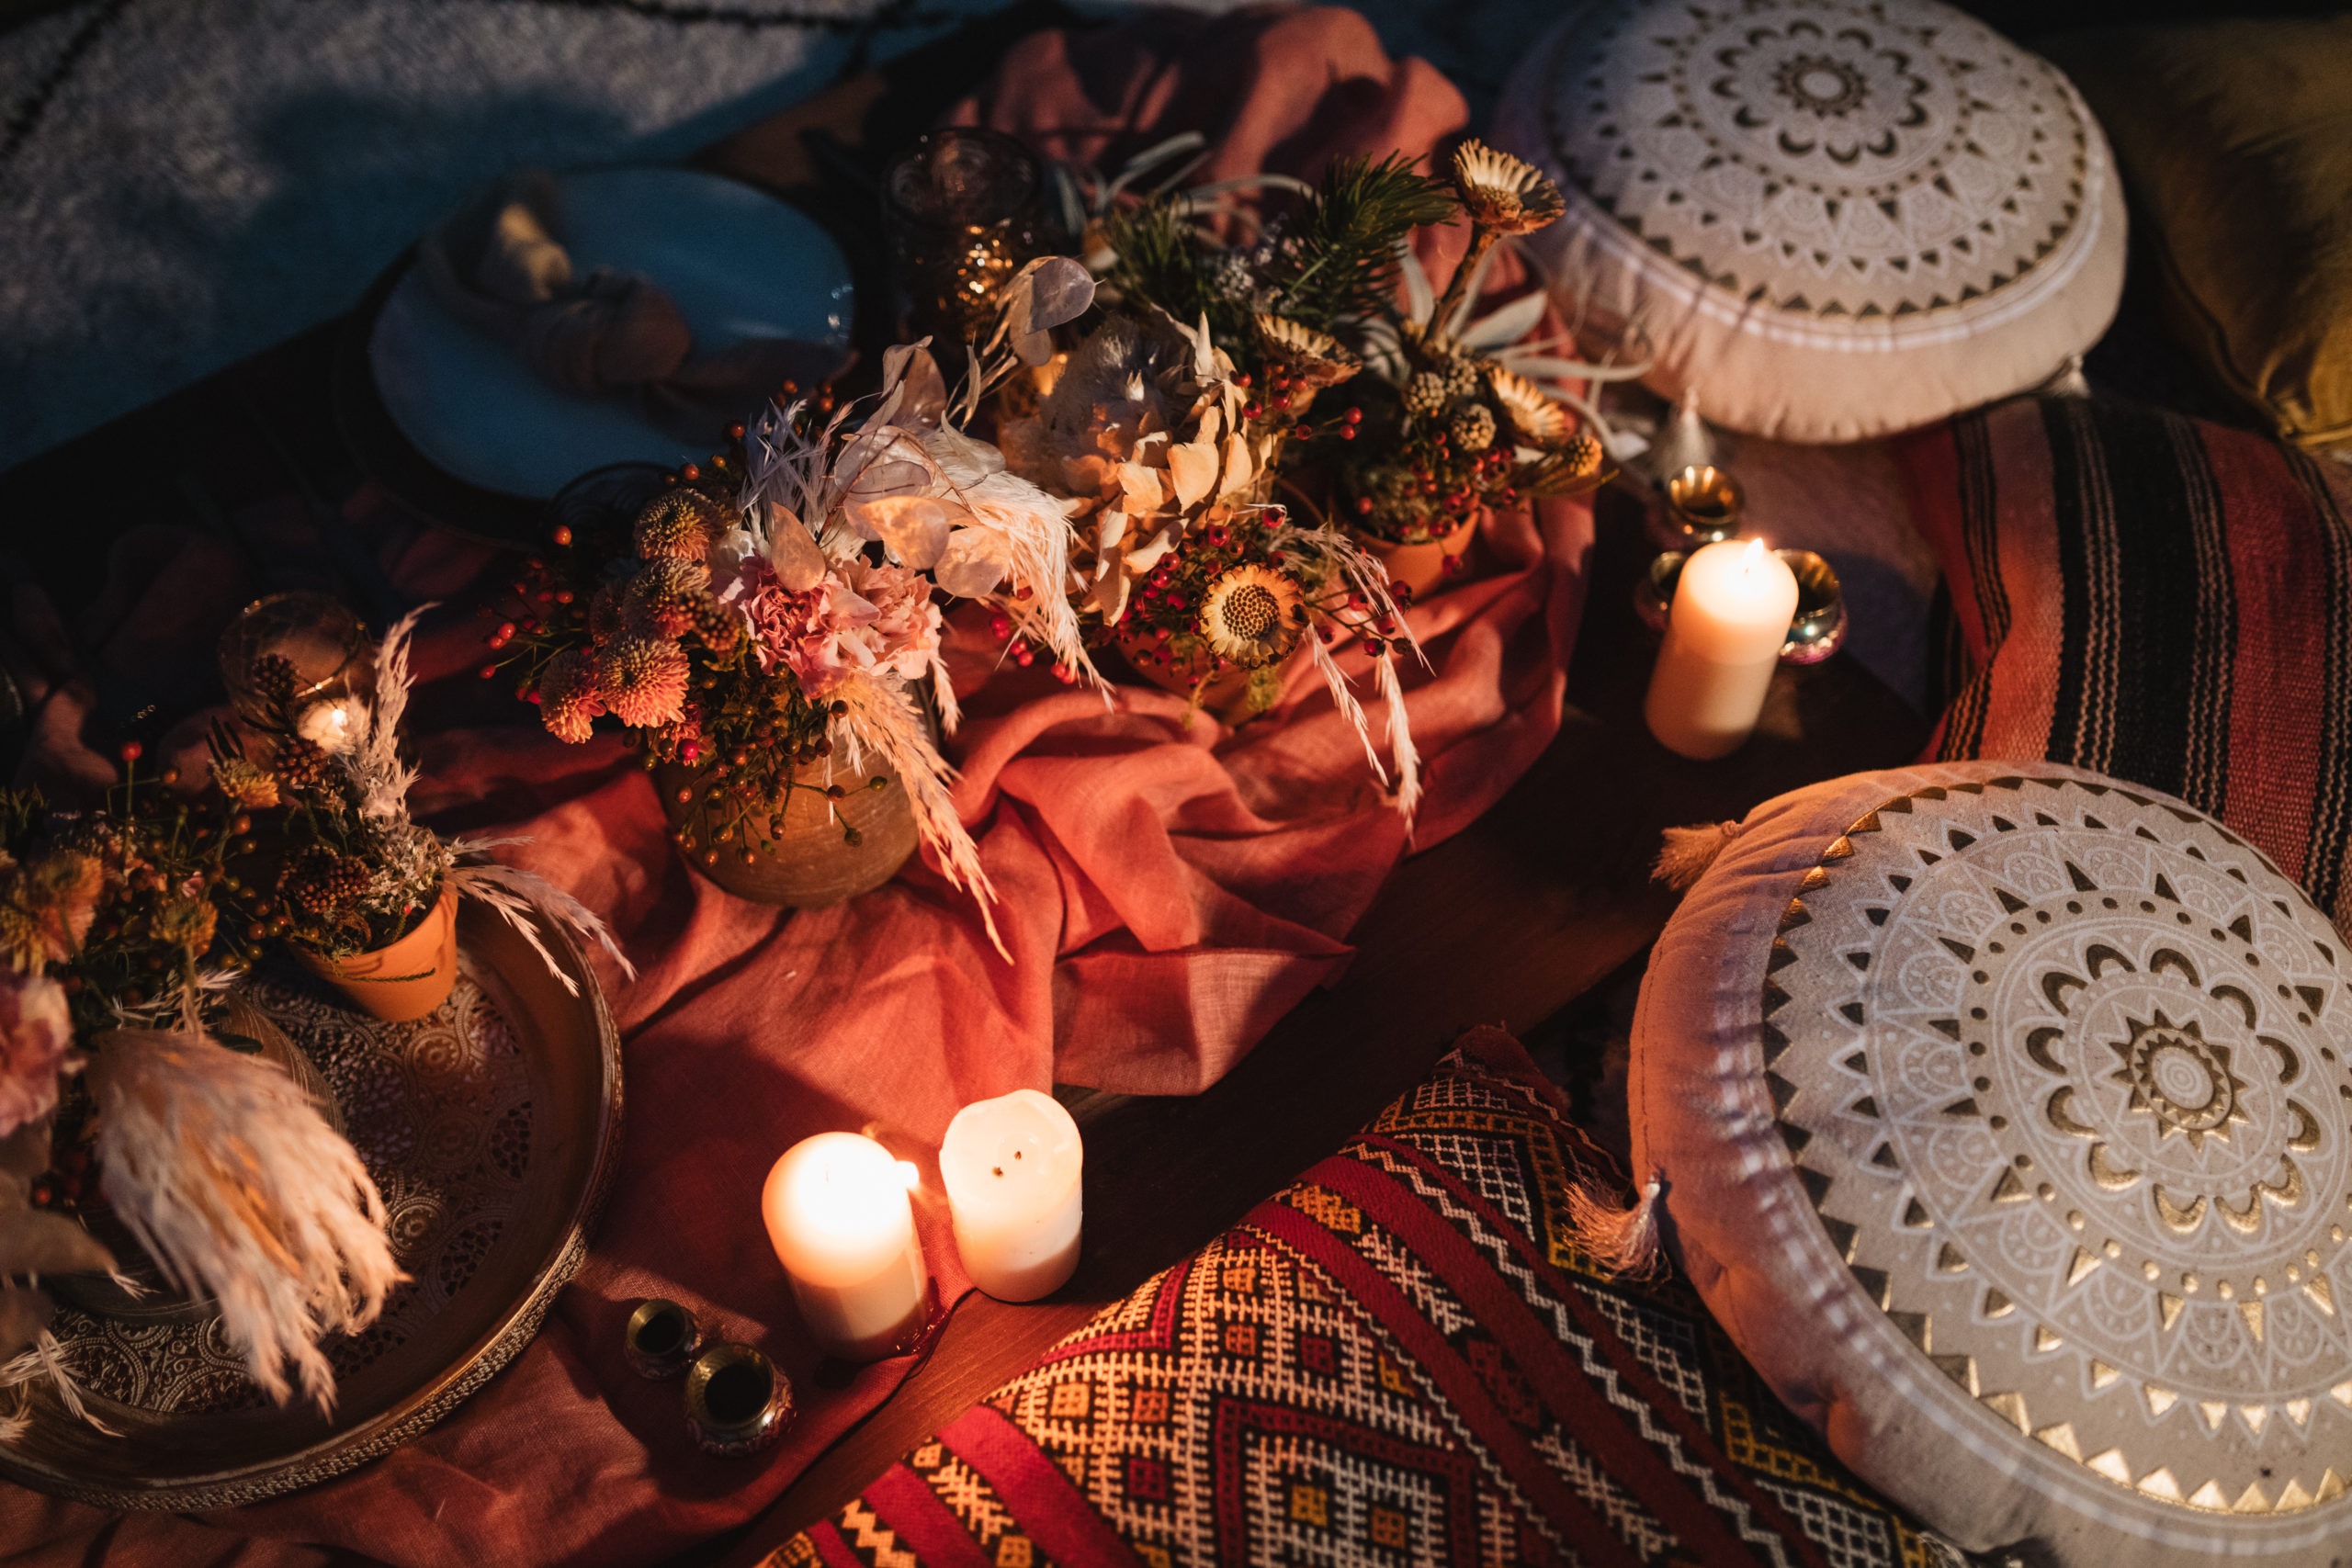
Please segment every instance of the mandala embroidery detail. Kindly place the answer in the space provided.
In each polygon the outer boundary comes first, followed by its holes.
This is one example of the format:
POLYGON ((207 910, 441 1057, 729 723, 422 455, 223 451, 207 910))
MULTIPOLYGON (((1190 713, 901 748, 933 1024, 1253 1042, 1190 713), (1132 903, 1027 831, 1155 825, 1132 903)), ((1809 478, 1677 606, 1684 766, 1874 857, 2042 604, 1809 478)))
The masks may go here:
POLYGON ((1927 4, 1892 12, 1871 0, 1758 0, 1724 4, 1623 0, 1590 9, 1554 44, 1541 78, 1556 84, 1543 109, 1551 161, 1575 192, 1670 262, 1741 301, 1826 321, 1901 318, 1963 307, 2026 281, 2057 252, 2089 243, 2081 220, 2107 175, 2086 107, 2059 71, 1959 12, 1927 4))
POLYGON ((2352 1473, 2352 995, 2336 931, 2266 859, 2218 823, 2172 804, 2078 779, 2017 776, 1916 791, 1869 812, 1824 852, 1781 918, 1764 988, 1762 1050, 1778 1128, 1829 1241, 1863 1292, 1981 1420, 2005 1424, 2115 1485, 2187 1509, 2266 1516, 2337 1504, 2352 1473))

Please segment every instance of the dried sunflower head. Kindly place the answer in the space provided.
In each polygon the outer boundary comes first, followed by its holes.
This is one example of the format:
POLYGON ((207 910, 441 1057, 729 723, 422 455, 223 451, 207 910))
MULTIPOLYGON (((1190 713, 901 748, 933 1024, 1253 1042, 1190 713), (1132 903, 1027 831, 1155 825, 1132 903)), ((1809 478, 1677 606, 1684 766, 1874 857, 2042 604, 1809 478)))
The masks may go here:
POLYGON ((1557 447, 1570 439, 1572 433, 1569 411, 1524 378, 1498 366, 1488 367, 1487 381, 1495 404, 1500 409, 1513 436, 1521 444, 1541 448, 1557 447))
POLYGON ((1218 654, 1248 668, 1262 667, 1284 658, 1296 645, 1305 628, 1304 595, 1297 582, 1285 573, 1257 564, 1247 564, 1226 571, 1209 585, 1198 615, 1198 630, 1218 654))
POLYGON ((1498 235, 1524 234, 1551 223, 1565 212, 1565 199, 1551 179, 1523 161, 1474 140, 1464 142, 1453 155, 1452 174, 1455 191, 1472 221, 1498 235))
POLYGON ((1268 313, 1258 313, 1254 320, 1268 357, 1286 368, 1294 378, 1304 385, 1309 393, 1347 381, 1361 369, 1361 360, 1334 338, 1289 319, 1268 313))

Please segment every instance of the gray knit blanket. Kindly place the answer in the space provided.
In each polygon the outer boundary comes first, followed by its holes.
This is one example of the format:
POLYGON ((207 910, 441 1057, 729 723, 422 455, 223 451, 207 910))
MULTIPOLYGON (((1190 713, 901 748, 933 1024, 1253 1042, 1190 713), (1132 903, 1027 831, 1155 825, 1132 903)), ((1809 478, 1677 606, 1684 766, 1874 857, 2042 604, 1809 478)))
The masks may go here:
MULTIPOLYGON (((0 0, 0 469, 345 310, 402 248, 481 181, 509 167, 673 158, 1001 5, 1005 0, 0 0)), ((1372 0, 1364 8, 1393 54, 1420 53, 1464 85, 1480 112, 1522 45, 1557 13, 1545 0, 1372 0)), ((1224 9, 1218 0, 1179 0, 1195 8, 1224 9)))

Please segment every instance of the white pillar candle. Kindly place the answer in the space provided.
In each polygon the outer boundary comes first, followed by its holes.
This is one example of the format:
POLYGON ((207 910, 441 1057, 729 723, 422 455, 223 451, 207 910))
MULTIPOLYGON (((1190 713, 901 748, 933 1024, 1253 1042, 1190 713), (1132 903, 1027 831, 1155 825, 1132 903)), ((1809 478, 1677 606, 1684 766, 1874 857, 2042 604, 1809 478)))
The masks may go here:
POLYGON ((1666 747, 1686 757, 1705 761, 1725 755, 1745 742, 1756 724, 1797 606, 1798 587, 1791 569, 1758 540, 1713 543, 1691 554, 1682 569, 1646 700, 1645 716, 1651 732, 1666 747))
POLYGON ((1081 1219, 1082 1145, 1078 1127, 1067 1111, 1050 1096, 1031 1089, 965 1106, 950 1122, 939 1157, 957 1245, 966 1269, 982 1291, 1002 1301, 1027 1302, 1046 1295, 1068 1280, 1078 1261, 1081 1219))
POLYGON ((824 1351, 850 1360, 874 1360, 893 1353, 921 1331, 925 1320, 929 1276, 914 1225, 909 1190, 920 1179, 916 1169, 868 1137, 848 1133, 827 1133, 801 1141, 776 1161, 763 1188, 763 1209, 772 1243, 788 1275, 804 1322, 824 1351))

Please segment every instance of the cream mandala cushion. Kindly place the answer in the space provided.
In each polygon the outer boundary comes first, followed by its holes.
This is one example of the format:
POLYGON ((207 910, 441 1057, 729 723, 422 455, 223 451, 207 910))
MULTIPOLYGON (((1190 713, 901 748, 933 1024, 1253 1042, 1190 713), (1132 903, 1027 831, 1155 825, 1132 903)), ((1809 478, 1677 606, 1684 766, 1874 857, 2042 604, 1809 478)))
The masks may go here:
POLYGON ((1707 417, 1737 430, 1794 441, 1853 441, 1923 423, 2046 381, 2104 333, 2120 297, 2126 215, 2103 135, 2077 94, 2056 68, 1936 0, 1606 0, 1577 6, 1511 77, 1497 117, 1495 141, 1549 172, 1567 197, 1567 216, 1523 242, 1566 305, 1608 326, 1637 321, 1657 352, 1650 385, 1671 397, 1691 388, 1707 417))
POLYGON ((1690 893, 1654 951, 1633 1032, 1634 1166, 1658 1181, 1660 1227, 1711 1308, 1758 1370, 1855 1470, 1972 1551, 2034 1543, 2061 1563, 2176 1564, 2233 1553, 2299 1564, 2337 1562, 2352 1536, 2352 1261, 2345 1243, 2352 1219, 2352 953, 2299 889, 2229 829, 2177 801, 2057 765, 1973 762, 1849 776, 1760 806, 1690 893))

